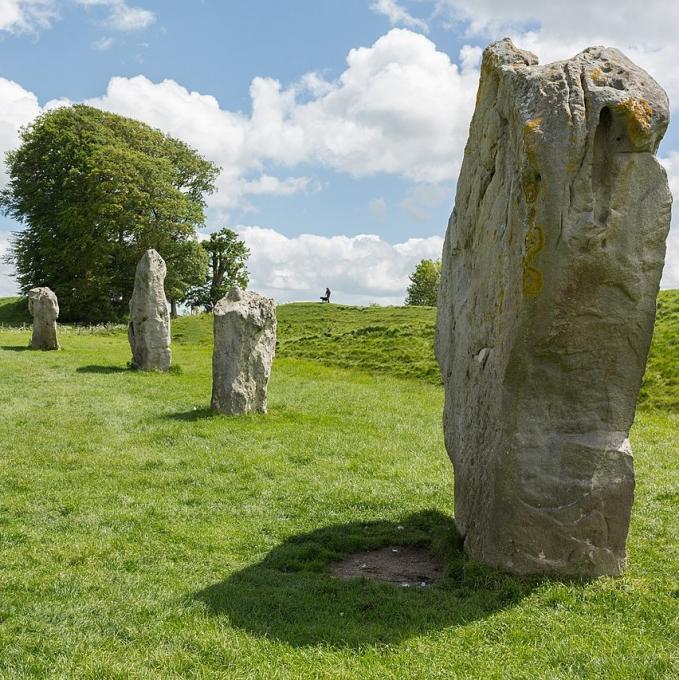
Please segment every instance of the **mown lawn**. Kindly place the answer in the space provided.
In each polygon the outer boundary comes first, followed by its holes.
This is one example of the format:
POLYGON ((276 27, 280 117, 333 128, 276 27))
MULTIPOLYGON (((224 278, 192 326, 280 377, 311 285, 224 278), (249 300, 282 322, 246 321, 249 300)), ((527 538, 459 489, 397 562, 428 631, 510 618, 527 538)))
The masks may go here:
MULTIPOLYGON (((0 677, 135 678, 168 677, 281 678, 679 678, 679 416, 673 407, 640 409, 633 432, 638 484, 629 548, 629 570, 623 578, 577 582, 516 578, 487 569, 462 557, 452 522, 452 469, 443 448, 441 426, 442 390, 425 375, 399 379, 400 348, 372 345, 371 331, 346 334, 376 325, 394 329, 419 365, 427 365, 426 348, 417 355, 412 338, 432 321, 431 310, 370 310, 298 305, 280 307, 280 346, 270 387, 270 414, 246 419, 210 416, 210 350, 208 318, 180 320, 175 326, 174 362, 181 369, 170 375, 147 375, 125 370, 130 351, 123 331, 63 330, 61 352, 44 353, 27 350, 29 331, 4 328, 0 339, 0 677), (327 565, 347 553, 396 544, 429 544, 447 564, 445 579, 429 589, 407 589, 371 582, 341 582, 329 576, 327 565), (348 369, 327 365, 342 362, 352 342, 365 352, 365 362, 348 369), (339 339, 334 352, 318 337, 327 331, 339 339)), ((667 384, 678 360, 671 347, 656 372, 667 384)))

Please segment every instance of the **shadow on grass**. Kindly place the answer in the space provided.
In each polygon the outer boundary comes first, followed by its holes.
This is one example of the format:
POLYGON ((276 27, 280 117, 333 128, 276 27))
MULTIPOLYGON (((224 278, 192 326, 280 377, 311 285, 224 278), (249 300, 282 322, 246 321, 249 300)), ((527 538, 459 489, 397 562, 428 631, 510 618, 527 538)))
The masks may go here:
POLYGON ((212 615, 227 616, 231 624, 255 635, 279 640, 294 646, 325 644, 344 647, 359 647, 367 644, 394 643, 429 631, 464 625, 515 605, 533 590, 538 580, 514 577, 497 572, 464 558, 461 541, 450 518, 436 511, 427 511, 408 516, 399 522, 355 523, 328 527, 290 538, 270 552, 264 559, 193 595, 212 615), (362 579, 343 580, 333 577, 328 570, 330 564, 352 553, 382 548, 389 545, 431 546, 431 550, 445 565, 444 577, 430 588, 410 588, 362 579))
POLYGON ((129 372, 130 369, 118 366, 92 365, 77 367, 76 372, 80 373, 99 374, 109 374, 129 372))
POLYGON ((8 345, 4 345, 0 347, 4 351, 14 351, 19 352, 26 351, 30 351, 33 349, 29 346, 8 345))

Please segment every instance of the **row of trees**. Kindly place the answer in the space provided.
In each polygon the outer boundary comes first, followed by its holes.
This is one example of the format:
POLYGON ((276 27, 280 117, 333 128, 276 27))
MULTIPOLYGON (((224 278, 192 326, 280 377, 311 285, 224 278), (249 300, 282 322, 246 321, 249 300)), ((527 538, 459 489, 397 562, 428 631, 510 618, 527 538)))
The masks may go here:
POLYGON ((109 320, 124 317, 132 291, 136 264, 145 250, 155 248, 167 262, 166 293, 175 312, 179 301, 210 307, 232 285, 246 286, 248 249, 232 230, 224 229, 201 244, 195 231, 204 225, 205 197, 213 191, 219 168, 184 143, 137 121, 80 104, 47 112, 22 131, 20 147, 6 155, 9 183, 0 194, 0 210, 27 226, 14 235, 8 259, 15 267, 19 285, 23 293, 34 286, 49 285, 59 297, 62 317, 69 320, 109 320))

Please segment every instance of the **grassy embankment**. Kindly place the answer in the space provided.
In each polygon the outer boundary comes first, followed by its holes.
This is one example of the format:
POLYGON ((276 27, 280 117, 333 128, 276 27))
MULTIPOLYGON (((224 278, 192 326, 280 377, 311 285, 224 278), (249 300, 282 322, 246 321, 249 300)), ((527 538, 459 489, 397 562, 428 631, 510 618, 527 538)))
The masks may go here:
MULTIPOLYGON (((125 370, 129 352, 124 330, 63 329, 61 353, 27 351, 28 329, 0 328, 0 677, 437 678, 673 678, 679 675, 679 474, 678 355, 679 293, 664 292, 642 402, 632 434, 638 478, 627 574, 619 579, 603 578, 583 583, 502 575, 462 558, 452 525, 452 470, 443 448, 440 421, 442 397, 431 352, 434 310, 362 309, 315 305, 290 305, 279 308, 280 345, 270 387, 270 413, 266 416, 231 419, 211 416, 207 408, 210 391, 210 318, 181 319, 174 326, 174 358, 181 371, 170 375, 146 375, 125 370), (405 589, 369 582, 340 582, 328 576, 327 564, 348 552, 387 545, 430 543, 447 565, 445 579, 430 589, 405 589)), ((20 304, 0 304, 0 323, 17 325, 26 319, 20 304)))

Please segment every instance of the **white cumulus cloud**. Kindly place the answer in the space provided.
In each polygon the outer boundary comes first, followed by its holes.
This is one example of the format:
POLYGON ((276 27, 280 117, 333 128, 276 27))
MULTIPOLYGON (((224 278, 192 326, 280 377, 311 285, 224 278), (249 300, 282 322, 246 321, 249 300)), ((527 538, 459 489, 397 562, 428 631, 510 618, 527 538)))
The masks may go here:
MULTIPOLYGON (((14 82, 0 77, 0 158, 4 159, 5 152, 18 146, 20 128, 33 120, 41 111, 37 97, 33 94, 14 82)), ((4 162, 0 162, 0 187, 7 181, 6 169, 4 162)))
POLYGON ((532 0, 435 0, 439 14, 446 13, 457 27, 464 26, 468 37, 485 42, 509 34, 521 48, 535 52, 543 63, 568 58, 592 45, 605 45, 619 48, 630 58, 648 71, 670 93, 670 102, 679 107, 679 2, 672 0, 650 0, 640 3, 636 0, 571 0, 567 2, 536 2, 532 0))
MULTIPOLYGON (((347 58, 347 67, 336 81, 328 82, 316 74, 308 74, 287 88, 273 78, 255 77, 250 89, 252 105, 250 114, 223 109, 214 96, 190 91, 172 80, 155 83, 143 76, 111 78, 105 95, 88 100, 88 104, 138 119, 182 139, 222 167, 217 192, 210 204, 225 211, 246 203, 248 188, 274 186, 273 180, 257 179, 267 166, 277 166, 282 173, 301 163, 314 163, 357 176, 391 173, 424 183, 453 182, 459 169, 476 90, 478 56, 473 50, 463 53, 463 68, 457 66, 426 37, 405 29, 394 29, 370 46, 351 50, 347 58)), ((290 193, 302 187, 299 178, 279 178, 275 187, 290 193)))
POLYGON ((402 304, 408 283, 408 277, 422 258, 440 258, 444 239, 440 237, 414 238, 393 246, 376 235, 340 236, 324 236, 305 234, 290 238, 274 230, 255 226, 241 226, 236 229, 251 249, 251 257, 248 264, 251 275, 250 287, 283 302, 294 300, 317 300, 327 285, 333 292, 333 301, 351 304, 402 304))
POLYGON ((48 28, 58 16, 54 0, 0 0, 0 31, 5 31, 11 33, 33 33, 41 29, 48 28))

